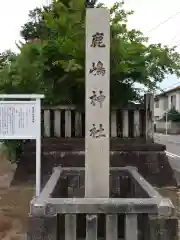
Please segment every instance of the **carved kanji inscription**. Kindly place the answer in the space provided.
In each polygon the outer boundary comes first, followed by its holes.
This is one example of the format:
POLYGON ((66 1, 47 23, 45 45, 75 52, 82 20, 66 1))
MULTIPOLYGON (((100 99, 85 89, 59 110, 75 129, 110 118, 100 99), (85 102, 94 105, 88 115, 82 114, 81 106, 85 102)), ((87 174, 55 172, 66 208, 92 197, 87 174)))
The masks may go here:
POLYGON ((104 76, 106 72, 105 68, 104 67, 102 62, 100 61, 96 62, 98 63, 92 62, 92 67, 89 71, 89 74, 91 74, 95 76, 97 75, 101 75, 104 76))
POLYGON ((98 95, 96 92, 97 91, 92 91, 92 96, 90 96, 91 104, 94 106, 96 106, 96 103, 99 104, 100 108, 102 108, 103 104, 104 101, 106 97, 104 96, 106 95, 104 95, 102 90, 100 90, 98 95))
POLYGON ((106 137, 105 132, 104 134, 104 129, 102 124, 99 124, 99 128, 96 127, 96 124, 93 124, 91 129, 90 130, 90 136, 93 138, 99 138, 106 137))
POLYGON ((92 36, 92 42, 91 47, 96 48, 94 47, 98 47, 103 48, 107 46, 103 43, 104 36, 104 33, 97 32, 93 35, 92 36))

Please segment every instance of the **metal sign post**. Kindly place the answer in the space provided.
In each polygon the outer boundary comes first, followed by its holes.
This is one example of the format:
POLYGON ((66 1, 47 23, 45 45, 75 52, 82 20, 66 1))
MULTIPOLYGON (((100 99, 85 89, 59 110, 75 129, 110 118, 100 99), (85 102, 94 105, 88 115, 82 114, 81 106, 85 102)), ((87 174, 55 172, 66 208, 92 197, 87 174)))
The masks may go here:
POLYGON ((110 25, 109 21, 110 19, 109 10, 104 8, 87 8, 86 13, 86 119, 85 156, 85 197, 109 197, 109 126, 110 113, 109 109, 110 73, 110 25))
POLYGON ((44 95, 28 94, 1 94, 0 99, 9 99, 5 101, 4 100, 0 101, 0 139, 3 140, 7 139, 11 140, 24 139, 36 139, 36 196, 39 196, 41 188, 41 99, 44 98, 44 95), (19 99, 30 99, 32 101, 25 101, 19 99), (20 100, 10 100, 12 99, 18 99, 20 100))

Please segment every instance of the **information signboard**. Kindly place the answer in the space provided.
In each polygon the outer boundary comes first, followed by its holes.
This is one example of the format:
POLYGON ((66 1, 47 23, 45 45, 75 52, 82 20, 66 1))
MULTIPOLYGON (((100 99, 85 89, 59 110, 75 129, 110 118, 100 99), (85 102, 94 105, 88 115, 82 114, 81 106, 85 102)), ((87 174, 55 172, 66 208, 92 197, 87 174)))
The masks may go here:
POLYGON ((29 139, 36 139, 36 196, 39 196, 41 189, 41 99, 44 98, 44 95, 38 94, 0 94, 0 99, 2 99, 0 102, 0 140, 6 140, 4 139, 15 140, 20 139, 24 140, 29 139), (29 101, 24 101, 24 99, 29 99, 29 101), (8 99, 9 101, 5 101, 4 99, 8 99), (15 98, 17 100, 11 100, 15 98))
POLYGON ((37 137, 37 128, 36 109, 36 101, 20 101, 22 102, 14 101, 0 101, 0 139, 36 139, 37 137))

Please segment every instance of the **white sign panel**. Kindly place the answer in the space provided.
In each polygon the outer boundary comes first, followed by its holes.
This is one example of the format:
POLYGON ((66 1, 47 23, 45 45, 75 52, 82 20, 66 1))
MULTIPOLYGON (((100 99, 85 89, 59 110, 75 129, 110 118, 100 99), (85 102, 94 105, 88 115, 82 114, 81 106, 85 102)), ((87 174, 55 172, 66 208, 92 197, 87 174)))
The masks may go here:
POLYGON ((86 197, 109 197, 109 125, 109 119, 110 115, 109 110, 109 90, 110 78, 109 74, 110 66, 110 33, 109 14, 109 10, 101 8, 88 8, 86 12, 86 145, 85 168, 85 191, 86 197))
POLYGON ((36 102, 34 101, 4 101, 0 101, 0 139, 36 139, 37 135, 37 128, 36 109, 36 102))

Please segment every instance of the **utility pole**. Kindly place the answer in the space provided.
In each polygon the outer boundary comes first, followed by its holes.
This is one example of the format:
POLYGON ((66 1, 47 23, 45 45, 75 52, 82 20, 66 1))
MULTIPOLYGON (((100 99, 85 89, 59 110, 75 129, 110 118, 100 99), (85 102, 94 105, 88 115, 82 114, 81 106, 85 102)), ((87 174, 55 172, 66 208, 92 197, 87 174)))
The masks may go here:
POLYGON ((165 116, 166 128, 166 134, 167 136, 168 126, 168 111, 165 112, 165 116))
POLYGON ((49 6, 51 3, 52 5, 52 0, 46 0, 46 4, 49 6))

